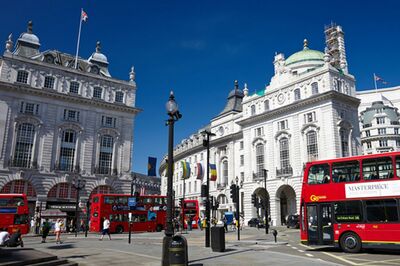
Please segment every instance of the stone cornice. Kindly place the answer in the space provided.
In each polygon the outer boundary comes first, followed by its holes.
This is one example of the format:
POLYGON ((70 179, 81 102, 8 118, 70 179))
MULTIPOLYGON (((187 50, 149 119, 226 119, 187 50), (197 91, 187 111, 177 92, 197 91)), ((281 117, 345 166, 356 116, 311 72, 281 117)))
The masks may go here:
POLYGON ((6 90, 14 93, 17 92, 25 94, 29 94, 37 96, 50 98, 84 105, 88 106, 99 107, 116 111, 124 112, 132 114, 137 114, 143 110, 135 107, 130 107, 123 104, 110 103, 105 101, 98 101, 91 99, 73 95, 61 93, 49 90, 32 88, 28 85, 22 84, 16 84, 0 81, 0 90, 6 90))
POLYGON ((303 100, 300 100, 273 110, 270 110, 266 112, 253 116, 236 121, 240 126, 246 126, 258 123, 267 120, 272 119, 278 116, 286 114, 292 112, 293 110, 297 110, 303 107, 309 106, 324 101, 337 99, 345 102, 356 107, 358 107, 360 103, 360 99, 335 91, 330 91, 323 93, 312 96, 303 100))

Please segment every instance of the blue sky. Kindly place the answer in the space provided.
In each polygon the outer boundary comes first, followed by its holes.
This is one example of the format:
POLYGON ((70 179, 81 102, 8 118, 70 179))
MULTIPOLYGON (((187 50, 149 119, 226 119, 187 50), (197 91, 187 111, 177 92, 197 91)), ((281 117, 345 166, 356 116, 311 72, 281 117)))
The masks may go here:
POLYGON ((173 89, 183 117, 175 126, 175 143, 189 136, 205 125, 223 109, 228 93, 233 87, 233 83, 237 78, 241 88, 246 81, 251 92, 262 89, 269 82, 273 72, 272 60, 275 52, 283 52, 286 57, 302 49, 303 38, 308 38, 310 48, 324 51, 324 26, 333 22, 343 26, 345 34, 345 41, 349 71, 356 77, 358 90, 373 89, 372 73, 376 73, 392 86, 400 85, 399 64, 400 21, 398 15, 399 1, 334 1, 329 3, 321 1, 248 1, 221 0, 153 1, 149 0, 135 1, 101 1, 95 0, 47 1, 6 1, 1 3, 2 8, 0 38, 5 41, 12 31, 15 41, 20 33, 26 31, 27 20, 34 20, 34 32, 40 38, 41 50, 55 49, 75 55, 77 34, 81 7, 87 12, 89 18, 82 29, 80 57, 88 58, 94 50, 97 39, 101 41, 103 53, 108 57, 110 73, 113 77, 127 80, 131 65, 135 65, 137 86, 137 107, 145 110, 138 115, 135 124, 133 171, 147 173, 147 156, 158 157, 158 164, 167 151, 167 135, 165 103, 168 99, 169 91, 173 89))

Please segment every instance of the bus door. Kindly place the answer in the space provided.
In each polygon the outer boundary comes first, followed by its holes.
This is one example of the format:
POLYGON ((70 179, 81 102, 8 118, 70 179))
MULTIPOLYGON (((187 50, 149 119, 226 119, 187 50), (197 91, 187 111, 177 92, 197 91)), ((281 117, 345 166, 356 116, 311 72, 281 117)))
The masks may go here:
POLYGON ((308 235, 308 243, 311 244, 324 245, 328 245, 333 243, 333 235, 332 212, 332 208, 331 204, 312 204, 307 206, 307 213, 308 235))

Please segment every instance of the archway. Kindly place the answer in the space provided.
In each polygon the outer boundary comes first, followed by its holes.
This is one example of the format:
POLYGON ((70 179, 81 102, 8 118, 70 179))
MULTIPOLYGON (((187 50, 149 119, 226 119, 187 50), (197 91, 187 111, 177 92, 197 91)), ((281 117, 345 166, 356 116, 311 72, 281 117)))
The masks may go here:
POLYGON ((251 218, 257 218, 264 223, 265 223, 266 218, 265 220, 266 213, 268 217, 269 222, 271 220, 270 199, 268 191, 264 188, 260 187, 255 190, 253 194, 255 195, 255 201, 253 204, 253 217, 251 218))
POLYGON ((297 214, 296 194, 293 188, 289 185, 283 185, 277 190, 276 197, 277 207, 276 205, 277 214, 276 218, 277 220, 277 224, 280 225, 285 225, 287 216, 291 214, 297 214))

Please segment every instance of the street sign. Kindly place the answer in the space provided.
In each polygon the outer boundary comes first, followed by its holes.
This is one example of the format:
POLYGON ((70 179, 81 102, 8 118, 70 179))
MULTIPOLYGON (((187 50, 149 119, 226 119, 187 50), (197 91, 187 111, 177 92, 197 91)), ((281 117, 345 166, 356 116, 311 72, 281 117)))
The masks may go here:
POLYGON ((130 210, 131 210, 135 209, 137 201, 136 203, 136 197, 131 197, 129 198, 128 199, 128 205, 130 210))

